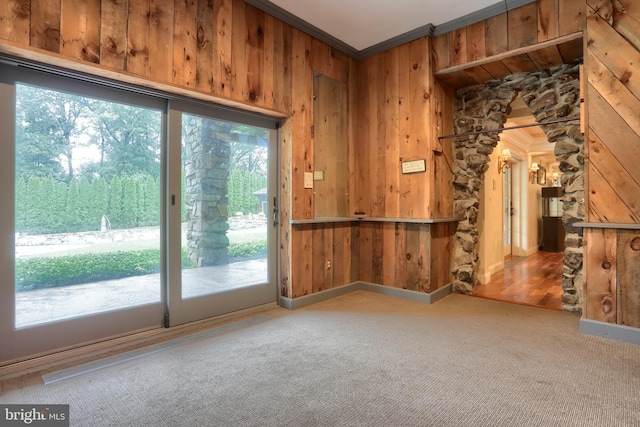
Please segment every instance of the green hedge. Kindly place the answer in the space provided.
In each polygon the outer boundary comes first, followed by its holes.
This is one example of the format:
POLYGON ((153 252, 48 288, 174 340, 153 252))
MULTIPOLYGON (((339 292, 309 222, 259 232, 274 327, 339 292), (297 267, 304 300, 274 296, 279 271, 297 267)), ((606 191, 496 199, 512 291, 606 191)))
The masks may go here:
MULTIPOLYGON (((95 282, 156 273, 160 272, 160 249, 148 249, 146 250, 109 252, 109 253, 84 254, 56 257, 40 257, 16 260, 16 291, 24 291, 95 282)), ((266 254, 266 241, 229 245, 229 256, 234 260, 266 254)), ((193 264, 189 259, 185 250, 182 250, 182 268, 194 268, 193 264)))
POLYGON ((248 257, 254 257, 258 255, 262 255, 266 256, 267 245, 267 241, 257 241, 255 242, 249 242, 237 244, 231 244, 228 250, 229 256, 233 259, 243 258, 248 257))

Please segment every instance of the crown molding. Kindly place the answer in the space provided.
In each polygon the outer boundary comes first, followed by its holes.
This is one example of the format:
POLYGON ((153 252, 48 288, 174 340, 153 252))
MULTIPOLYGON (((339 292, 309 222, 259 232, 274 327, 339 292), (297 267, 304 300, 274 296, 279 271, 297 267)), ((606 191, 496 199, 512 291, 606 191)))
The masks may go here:
POLYGON ((247 4, 251 5, 276 18, 307 34, 352 57, 357 58, 359 51, 351 46, 300 18, 283 9, 267 0, 244 0, 247 4))
POLYGON ((346 54, 357 60, 371 56, 399 46, 425 36, 438 36, 501 14, 527 4, 536 2, 538 0, 504 0, 493 5, 448 22, 435 26, 430 23, 362 50, 358 50, 353 47, 267 0, 244 0, 247 4, 251 5, 276 18, 346 54))

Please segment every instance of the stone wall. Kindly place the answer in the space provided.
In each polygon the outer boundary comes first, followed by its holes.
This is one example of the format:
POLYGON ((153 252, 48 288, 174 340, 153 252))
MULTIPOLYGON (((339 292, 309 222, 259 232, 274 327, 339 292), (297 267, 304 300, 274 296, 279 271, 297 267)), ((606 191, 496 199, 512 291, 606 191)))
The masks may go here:
POLYGON ((563 205, 564 209, 563 222, 566 230, 563 281, 563 311, 580 312, 582 305, 582 265, 583 253, 582 229, 575 228, 573 224, 584 219, 584 139, 580 131, 580 86, 578 65, 564 65, 559 67, 533 73, 520 73, 511 75, 501 80, 492 80, 484 84, 463 89, 457 92, 454 116, 455 133, 460 136, 454 140, 454 209, 456 217, 461 219, 457 227, 454 257, 454 291, 467 294, 475 292, 477 283, 478 243, 479 232, 477 226, 480 190, 484 183, 484 174, 489 166, 489 158, 497 144, 499 132, 476 134, 471 133, 486 130, 497 130, 503 127, 511 108, 511 102, 520 95, 547 136, 550 143, 555 142, 555 154, 560 164, 562 186, 564 190, 563 205), (577 118, 572 121, 553 124, 549 122, 577 118))

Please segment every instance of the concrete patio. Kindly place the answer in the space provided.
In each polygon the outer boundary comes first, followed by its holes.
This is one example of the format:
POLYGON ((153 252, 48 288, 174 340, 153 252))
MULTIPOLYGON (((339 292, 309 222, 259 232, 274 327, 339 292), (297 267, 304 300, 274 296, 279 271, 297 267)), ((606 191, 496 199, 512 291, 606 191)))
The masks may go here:
MULTIPOLYGON (((16 297, 16 329, 90 314, 160 302, 161 298, 161 289, 160 274, 151 274, 120 279, 31 291, 17 292, 16 297)), ((182 295, 184 299, 264 283, 268 280, 267 258, 236 262, 224 265, 183 270, 182 275, 183 290, 182 295)))

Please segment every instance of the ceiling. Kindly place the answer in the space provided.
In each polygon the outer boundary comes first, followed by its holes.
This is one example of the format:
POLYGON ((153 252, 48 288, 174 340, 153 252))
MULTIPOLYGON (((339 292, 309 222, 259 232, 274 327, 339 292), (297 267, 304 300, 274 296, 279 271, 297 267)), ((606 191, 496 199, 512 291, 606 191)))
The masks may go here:
POLYGON ((359 58, 380 52, 426 35, 438 35, 481 21, 536 0, 324 0, 246 0, 244 1, 354 57, 359 58))
POLYGON ((274 4, 359 51, 363 50, 429 24, 436 26, 462 17, 500 2, 497 0, 344 0, 269 0, 274 4))

